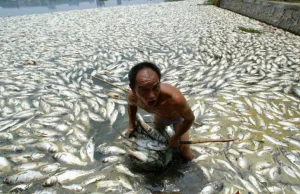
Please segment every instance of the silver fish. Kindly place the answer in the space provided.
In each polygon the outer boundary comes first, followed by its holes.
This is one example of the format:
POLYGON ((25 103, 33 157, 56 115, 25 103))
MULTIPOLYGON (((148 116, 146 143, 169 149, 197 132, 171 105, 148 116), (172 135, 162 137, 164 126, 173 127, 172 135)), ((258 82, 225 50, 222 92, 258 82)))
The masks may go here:
POLYGON ((87 155, 91 161, 92 162, 96 161, 94 159, 95 146, 95 142, 93 141, 95 141, 94 137, 91 137, 87 143, 86 147, 86 151, 87 155))
POLYGON ((110 146, 100 145, 96 148, 96 152, 103 154, 126 154, 126 151, 125 150, 115 146, 110 146))
POLYGON ((84 192, 85 190, 85 189, 82 185, 78 184, 74 184, 70 185, 62 185, 62 188, 72 191, 77 192, 84 192))
POLYGON ((147 162, 148 158, 148 154, 146 152, 136 151, 128 150, 128 154, 135 157, 140 160, 144 162, 147 162))
POLYGON ((112 126, 115 122, 117 118, 118 114, 118 110, 117 109, 113 110, 113 111, 110 116, 109 118, 110 126, 112 126))
POLYGON ((90 177, 85 180, 80 184, 85 187, 86 186, 90 184, 104 179, 105 177, 105 176, 101 171, 100 174, 97 174, 90 177))
POLYGON ((40 170, 43 172, 48 173, 55 172, 60 169, 60 163, 52 163, 54 164, 49 164, 41 167, 40 170))
POLYGON ((287 142, 296 146, 299 148, 300 148, 300 141, 295 139, 291 137, 284 137, 283 139, 287 141, 287 142))
POLYGON ((83 125, 88 126, 86 127, 90 126, 90 123, 88 113, 85 111, 81 113, 80 118, 81 121, 83 125))
POLYGON ((246 189, 252 193, 257 194, 259 193, 257 189, 249 182, 241 178, 238 178, 245 187, 246 189))
POLYGON ((13 140, 13 135, 11 133, 1 132, 0 133, 0 140, 10 141, 13 140))
POLYGON ((110 99, 109 98, 106 104, 107 116, 107 118, 110 118, 112 113, 113 113, 114 109, 115 109, 115 105, 114 101, 113 101, 110 99))
POLYGON ((0 171, 3 172, 9 172, 11 170, 11 166, 9 161, 4 157, 0 157, 0 171))
POLYGON ((89 118, 97 122, 103 122, 104 120, 101 116, 97 114, 90 111, 88 111, 88 114, 89 118))
POLYGON ((87 152, 86 148, 84 146, 82 147, 81 148, 79 152, 80 156, 80 157, 82 161, 86 161, 88 159, 87 152))
POLYGON ((20 138, 16 140, 13 141, 14 144, 19 145, 24 145, 33 143, 39 140, 35 139, 37 138, 32 138, 28 137, 30 138, 24 137, 26 138, 20 138))
POLYGON ((21 172, 17 174, 9 176, 9 177, 4 178, 4 183, 9 184, 25 183, 29 182, 43 179, 49 176, 45 175, 44 175, 37 171, 28 170, 28 171, 21 172))
POLYGON ((45 155, 44 153, 23 153, 21 154, 13 154, 9 155, 10 160, 11 160, 16 163, 29 163, 27 162, 38 160, 46 156, 45 155))
POLYGON ((122 161, 123 158, 119 156, 109 156, 105 158, 102 160, 102 162, 107 163, 113 163, 122 161))
POLYGON ((151 139, 137 139, 135 142, 137 145, 138 146, 150 149, 150 150, 154 150, 159 151, 166 150, 168 147, 168 145, 159 142, 151 139))
POLYGON ((117 108, 118 112, 122 115, 120 116, 124 116, 126 112, 125 106, 123 105, 118 105, 117 108))
POLYGON ((65 152, 73 153, 73 154, 79 151, 78 150, 78 149, 71 145, 67 145, 69 144, 65 145, 67 144, 63 145, 62 150, 65 152))
POLYGON ((87 165, 87 162, 83 162, 76 156, 70 153, 66 152, 59 152, 55 154, 54 153, 53 158, 60 162, 63 162, 69 164, 84 166, 87 165))
POLYGON ((223 187, 224 187, 222 182, 220 182, 214 181, 216 182, 211 182, 205 185, 203 189, 201 190, 200 194, 216 194, 222 191, 223 187))
POLYGON ((57 145, 53 143, 49 142, 41 142, 39 143, 33 144, 32 146, 41 151, 43 151, 53 153, 58 152, 59 149, 57 145))
POLYGON ((84 176, 91 174, 95 172, 95 170, 83 171, 85 170, 68 170, 61 172, 54 175, 48 178, 42 185, 45 187, 51 186, 56 184, 59 183, 61 184, 69 182, 78 178, 84 176))
POLYGON ((117 177, 119 178, 119 182, 126 188, 130 190, 133 190, 133 187, 128 178, 122 174, 121 174, 117 177))
POLYGON ((118 172, 121 173, 125 174, 132 177, 136 177, 138 175, 135 175, 131 172, 130 171, 128 168, 121 164, 118 164, 120 165, 115 166, 118 172))
POLYGON ((24 184, 18 185, 14 187, 10 190, 10 193, 19 193, 27 190, 32 187, 33 183, 28 183, 30 184, 24 184))
POLYGON ((14 167, 13 169, 16 171, 20 171, 31 170, 37 168, 38 168, 47 164, 47 162, 32 162, 30 163, 25 163, 14 167))
POLYGON ((82 142, 87 142, 88 141, 88 137, 86 133, 84 133, 81 129, 77 128, 74 128, 74 133, 78 140, 80 140, 82 142))
POLYGON ((15 146, 17 145, 8 145, 4 146, 0 146, 0 150, 3 151, 8 151, 17 152, 21 152, 25 150, 25 147, 21 145, 15 146))
POLYGON ((107 188, 107 187, 109 188, 116 187, 120 185, 120 182, 118 181, 110 180, 106 180, 104 181, 100 181, 96 183, 98 189, 99 188, 107 188))
POLYGON ((282 146, 287 147, 289 146, 285 143, 284 143, 277 139, 272 137, 265 134, 263 134, 264 139, 270 142, 271 143, 282 146))
POLYGON ((15 120, 9 120, 11 121, 7 124, 6 124, 0 128, 0 132, 5 130, 17 124, 20 120, 21 119, 17 119, 15 120))

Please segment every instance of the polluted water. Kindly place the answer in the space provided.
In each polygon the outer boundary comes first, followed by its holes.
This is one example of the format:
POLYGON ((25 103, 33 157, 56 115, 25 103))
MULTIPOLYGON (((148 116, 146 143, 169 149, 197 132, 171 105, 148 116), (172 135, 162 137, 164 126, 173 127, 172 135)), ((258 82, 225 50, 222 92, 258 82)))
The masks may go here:
MULTIPOLYGON (((300 117, 300 70, 300 37, 226 10, 211 6, 203 6, 195 1, 175 2, 80 10, 33 15, 0 18, 0 52, 1 56, 0 69, 0 192, 5 193, 188 193, 300 193, 300 135, 299 131, 300 117), (143 161, 148 161, 152 153, 147 154, 128 149, 121 134, 125 132, 128 125, 127 104, 128 72, 133 65, 143 61, 149 61, 158 65, 162 73, 161 81, 177 87, 185 96, 200 126, 194 125, 190 128, 191 139, 220 139, 235 138, 235 142, 210 143, 190 145, 196 157, 190 162, 185 162, 178 156, 173 156, 169 166, 160 172, 137 172, 128 165, 127 158, 136 157, 143 161), (240 31, 239 27, 254 28, 262 33, 257 34, 240 31), (112 83, 120 88, 110 86, 99 79, 112 83)), ((137 145, 157 151, 164 145, 157 143, 140 141, 137 145)), ((139 111, 142 117, 148 122, 152 120, 146 112, 139 111)))

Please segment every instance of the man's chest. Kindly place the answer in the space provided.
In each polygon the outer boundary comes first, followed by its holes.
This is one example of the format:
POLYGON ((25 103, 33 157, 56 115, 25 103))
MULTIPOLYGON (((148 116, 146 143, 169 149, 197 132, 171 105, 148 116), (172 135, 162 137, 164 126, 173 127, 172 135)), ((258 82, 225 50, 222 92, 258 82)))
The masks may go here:
POLYGON ((166 104, 160 105, 154 107, 150 107, 145 105, 142 103, 138 103, 137 106, 150 113, 152 113, 160 115, 168 115, 173 113, 176 112, 175 108, 170 105, 166 104))

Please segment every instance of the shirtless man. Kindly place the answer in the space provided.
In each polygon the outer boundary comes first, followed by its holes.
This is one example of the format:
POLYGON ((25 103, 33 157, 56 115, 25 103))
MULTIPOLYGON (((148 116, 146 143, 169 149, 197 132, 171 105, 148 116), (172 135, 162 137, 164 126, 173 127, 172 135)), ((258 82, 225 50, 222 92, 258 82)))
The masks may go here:
POLYGON ((134 129, 134 125, 136 118, 136 114, 139 107, 150 113, 154 113, 154 123, 156 124, 156 128, 162 129, 171 124, 176 134, 169 138, 169 145, 173 147, 179 147, 181 153, 184 158, 189 161, 193 159, 194 156, 188 144, 179 145, 179 141, 189 141, 189 133, 188 131, 194 120, 194 115, 191 109, 183 95, 178 89, 169 84, 160 82, 161 74, 159 68, 154 64, 146 62, 143 62, 136 65, 130 70, 129 75, 130 86, 131 90, 128 95, 129 128, 127 132, 128 137, 134 129))

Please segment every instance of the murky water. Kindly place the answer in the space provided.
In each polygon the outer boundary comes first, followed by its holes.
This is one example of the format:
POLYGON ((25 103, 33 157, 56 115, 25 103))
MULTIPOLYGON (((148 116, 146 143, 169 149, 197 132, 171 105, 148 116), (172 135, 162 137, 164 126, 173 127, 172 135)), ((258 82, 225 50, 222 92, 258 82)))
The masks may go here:
POLYGON ((49 13, 61 11, 79 10, 100 7, 123 6, 129 5, 144 4, 149 4, 163 2, 166 0, 70 0, 72 1, 66 0, 45 0, 41 1, 33 0, 2 0, 0 3, 0 17, 23 15, 36 14, 49 13))

